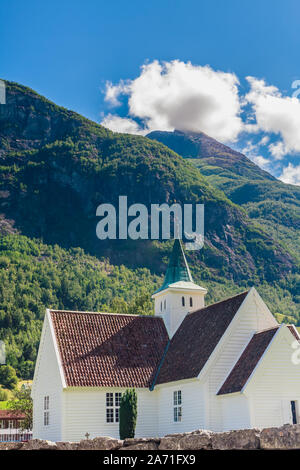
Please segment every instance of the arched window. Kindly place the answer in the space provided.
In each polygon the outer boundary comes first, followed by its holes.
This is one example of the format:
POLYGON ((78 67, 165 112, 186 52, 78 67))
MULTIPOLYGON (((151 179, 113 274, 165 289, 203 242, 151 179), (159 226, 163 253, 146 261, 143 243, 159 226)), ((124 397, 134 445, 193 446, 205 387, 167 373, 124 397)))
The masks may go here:
POLYGON ((193 300, 191 296, 190 298, 190 307, 194 306, 193 305, 193 300))
POLYGON ((182 297, 182 306, 185 306, 185 299, 186 298, 182 297))

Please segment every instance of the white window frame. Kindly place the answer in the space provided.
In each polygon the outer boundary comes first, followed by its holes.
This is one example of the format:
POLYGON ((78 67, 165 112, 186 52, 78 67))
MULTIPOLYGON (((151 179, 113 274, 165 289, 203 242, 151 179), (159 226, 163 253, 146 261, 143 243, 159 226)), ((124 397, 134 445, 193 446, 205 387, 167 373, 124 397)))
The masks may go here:
POLYGON ((106 399, 106 423, 109 424, 119 423, 119 411, 122 394, 121 392, 108 392, 107 391, 105 401, 106 399))
POLYGON ((49 396, 44 396, 44 410, 49 410, 49 396))
POLYGON ((182 422, 182 392, 181 390, 177 390, 173 392, 173 421, 177 423, 182 422))
POLYGON ((49 426, 50 422, 50 418, 49 403, 49 396, 47 395, 48 396, 44 396, 44 405, 43 420, 44 426, 49 426))
POLYGON ((49 411, 44 411, 44 426, 49 426, 50 423, 49 418, 49 411))

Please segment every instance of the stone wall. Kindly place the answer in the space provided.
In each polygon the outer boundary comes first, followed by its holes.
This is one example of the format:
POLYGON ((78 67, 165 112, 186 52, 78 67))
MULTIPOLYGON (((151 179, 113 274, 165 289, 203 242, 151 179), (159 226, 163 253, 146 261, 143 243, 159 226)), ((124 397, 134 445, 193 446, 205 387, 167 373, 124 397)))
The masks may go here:
POLYGON ((150 451, 163 450, 236 450, 280 449, 282 450, 291 449, 300 449, 300 424, 298 425, 285 425, 279 428, 253 429, 239 430, 219 433, 203 430, 198 430, 187 433, 166 435, 164 438, 140 438, 120 440, 107 437, 99 437, 92 439, 87 439, 83 440, 78 443, 66 442, 54 442, 36 439, 23 443, 0 443, 0 450, 118 450, 122 451, 139 450, 146 450, 150 451))

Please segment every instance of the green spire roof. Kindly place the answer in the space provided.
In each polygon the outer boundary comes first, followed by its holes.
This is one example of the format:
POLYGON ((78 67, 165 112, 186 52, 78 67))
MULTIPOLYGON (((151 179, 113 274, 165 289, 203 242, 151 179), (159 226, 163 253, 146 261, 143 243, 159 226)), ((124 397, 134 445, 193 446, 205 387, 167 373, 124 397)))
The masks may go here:
POLYGON ((188 282, 193 282, 193 280, 186 260, 181 241, 180 239, 175 239, 172 252, 170 258, 168 267, 166 272, 165 277, 163 284, 155 293, 157 293, 167 288, 171 284, 181 281, 188 282))

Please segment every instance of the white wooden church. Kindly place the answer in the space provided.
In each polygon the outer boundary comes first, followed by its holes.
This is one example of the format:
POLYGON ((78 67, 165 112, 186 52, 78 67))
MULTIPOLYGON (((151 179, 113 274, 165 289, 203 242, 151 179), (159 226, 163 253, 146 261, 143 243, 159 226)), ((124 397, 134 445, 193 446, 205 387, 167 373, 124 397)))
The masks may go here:
POLYGON ((32 393, 34 408, 33 437, 58 441, 80 441, 88 433, 90 437, 103 436, 119 437, 119 406, 121 394, 126 388, 135 387, 138 397, 138 414, 136 437, 162 436, 166 434, 189 431, 202 428, 217 431, 256 427, 260 428, 300 422, 300 363, 293 360, 300 338, 295 326, 278 323, 254 288, 226 300, 207 306, 204 301, 206 290, 193 282, 180 241, 176 239, 163 285, 153 296, 155 303, 155 315, 151 317, 120 314, 47 310, 44 323, 35 371, 32 393))

